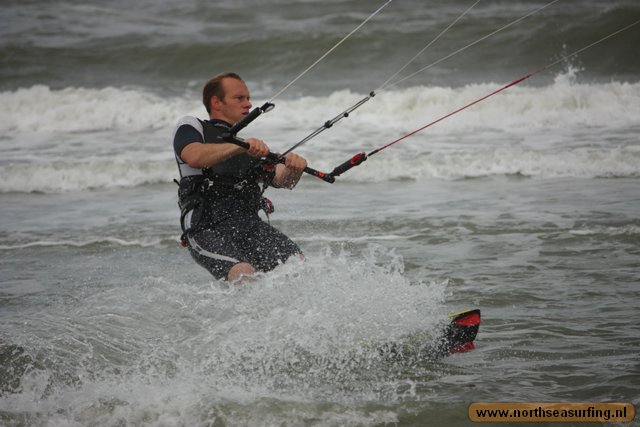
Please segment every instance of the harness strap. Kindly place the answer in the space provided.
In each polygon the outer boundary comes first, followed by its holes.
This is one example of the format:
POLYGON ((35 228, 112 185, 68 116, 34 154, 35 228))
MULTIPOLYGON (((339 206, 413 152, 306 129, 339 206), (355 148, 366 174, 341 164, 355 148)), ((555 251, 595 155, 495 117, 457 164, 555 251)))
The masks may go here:
MULTIPOLYGON (((249 180, 245 179, 230 177, 216 175, 214 179, 195 179, 187 177, 192 182, 185 182, 185 185, 179 189, 180 195, 178 204, 181 211, 180 224, 183 232, 180 238, 180 243, 182 247, 191 247, 197 250, 189 234, 202 228, 198 223, 198 219, 193 218, 194 211, 203 203, 207 195, 218 195, 242 191, 245 186, 251 184, 249 180)), ((272 201, 263 196, 266 185, 259 194, 258 209, 263 210, 267 217, 267 221, 270 221, 269 215, 274 212, 274 207, 272 201)))

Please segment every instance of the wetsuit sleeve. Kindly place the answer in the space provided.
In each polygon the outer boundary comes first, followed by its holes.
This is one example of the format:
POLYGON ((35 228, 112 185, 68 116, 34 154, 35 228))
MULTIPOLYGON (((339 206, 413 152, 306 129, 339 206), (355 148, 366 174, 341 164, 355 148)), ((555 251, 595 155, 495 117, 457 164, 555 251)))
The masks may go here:
POLYGON ((179 156, 184 148, 191 143, 195 142, 199 142, 204 143, 203 137, 201 133, 192 126, 187 124, 183 124, 176 130, 174 138, 174 150, 177 156, 179 156))

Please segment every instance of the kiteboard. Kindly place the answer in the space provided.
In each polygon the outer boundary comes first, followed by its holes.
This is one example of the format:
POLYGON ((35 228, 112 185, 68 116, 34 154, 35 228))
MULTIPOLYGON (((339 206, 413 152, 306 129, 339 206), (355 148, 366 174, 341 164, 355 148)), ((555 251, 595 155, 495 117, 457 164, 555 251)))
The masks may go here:
POLYGON ((448 320, 440 328, 436 334, 413 334, 401 342, 386 343, 379 348, 380 355, 387 359, 402 360, 409 358, 416 358, 422 360, 437 360, 453 354, 469 352, 475 349, 475 340, 478 333, 481 321, 481 313, 479 309, 472 309, 455 313, 448 316, 448 320))

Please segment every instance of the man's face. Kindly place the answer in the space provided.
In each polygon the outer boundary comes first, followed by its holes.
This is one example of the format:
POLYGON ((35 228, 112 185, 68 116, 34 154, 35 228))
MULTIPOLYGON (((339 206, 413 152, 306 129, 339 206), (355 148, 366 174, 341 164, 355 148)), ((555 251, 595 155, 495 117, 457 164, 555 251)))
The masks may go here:
POLYGON ((213 109, 216 114, 216 118, 221 119, 231 124, 235 123, 241 119, 250 112, 252 105, 250 101, 250 96, 248 88, 243 81, 233 78, 225 78, 222 83, 225 91, 225 97, 221 100, 214 96, 214 102, 213 109))

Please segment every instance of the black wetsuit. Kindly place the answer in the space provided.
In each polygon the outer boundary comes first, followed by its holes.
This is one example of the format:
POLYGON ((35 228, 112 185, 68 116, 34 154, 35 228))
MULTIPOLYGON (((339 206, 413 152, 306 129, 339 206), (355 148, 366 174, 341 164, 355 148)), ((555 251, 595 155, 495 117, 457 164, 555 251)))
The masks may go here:
POLYGON ((179 122, 174 135, 174 150, 180 173, 179 204, 181 211, 181 225, 184 233, 183 237, 193 258, 217 278, 225 279, 234 264, 246 261, 259 271, 269 271, 295 254, 301 253, 299 247, 286 236, 262 220, 259 215, 263 201, 260 183, 272 179, 272 173, 260 167, 259 160, 244 153, 235 156, 210 168, 200 169, 191 168, 180 157, 182 150, 191 142, 224 143, 221 137, 230 127, 228 123, 218 120, 202 121, 193 117, 185 117, 179 122))

